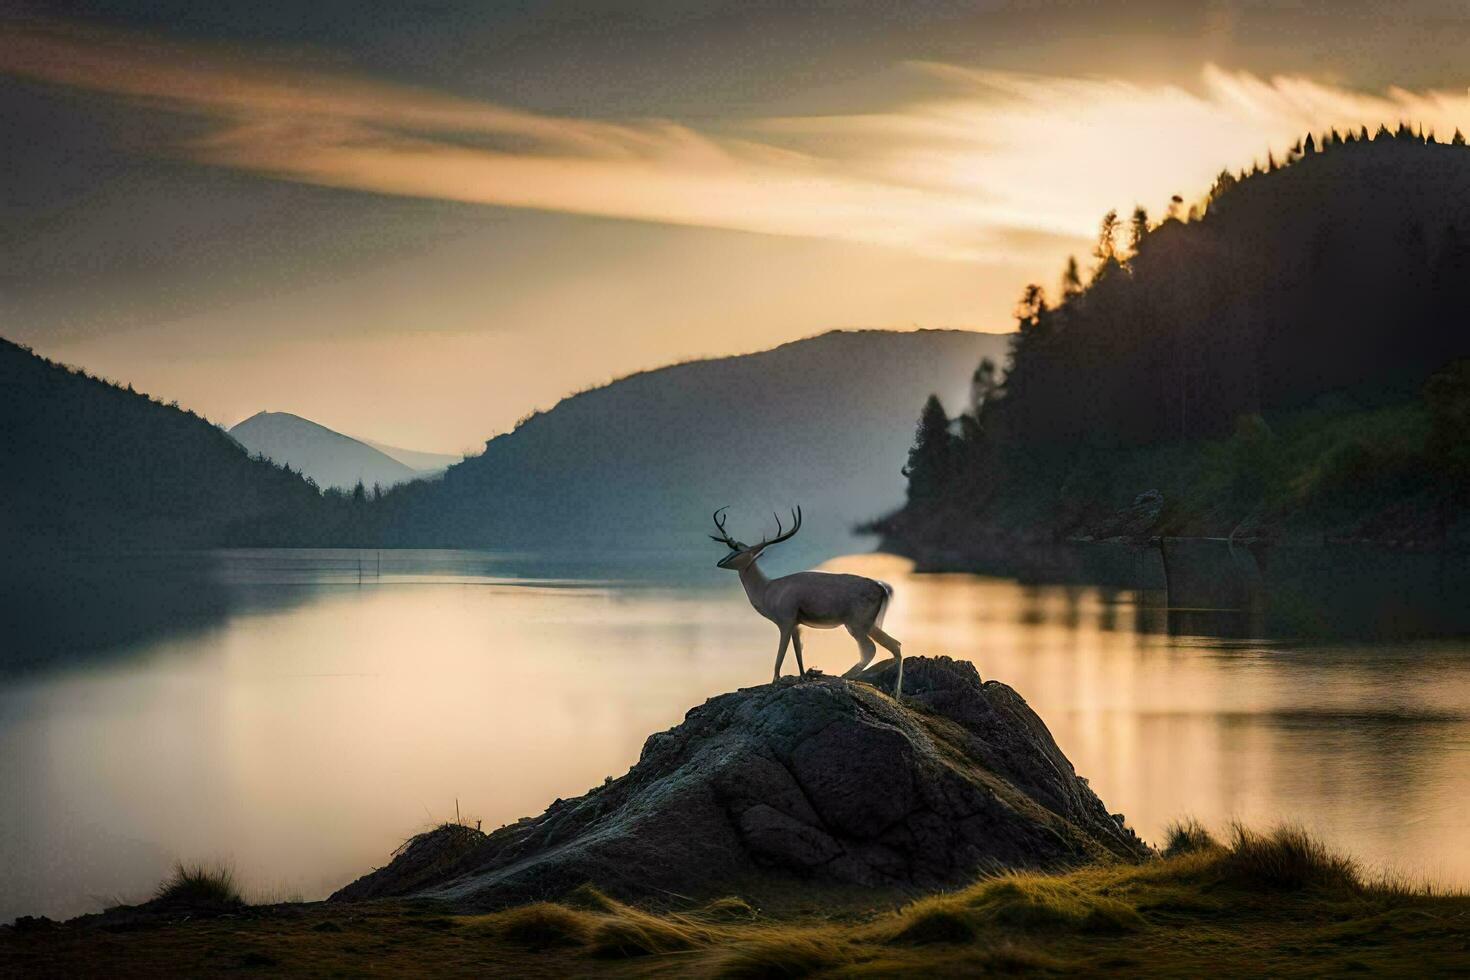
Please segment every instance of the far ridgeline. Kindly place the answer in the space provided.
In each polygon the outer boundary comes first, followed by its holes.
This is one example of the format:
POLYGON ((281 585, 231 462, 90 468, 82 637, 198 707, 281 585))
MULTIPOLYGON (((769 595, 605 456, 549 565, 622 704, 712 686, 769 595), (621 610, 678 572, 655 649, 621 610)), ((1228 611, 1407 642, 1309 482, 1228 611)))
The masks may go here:
POLYGON ((637 373, 568 397, 487 442, 485 451, 428 478, 376 449, 294 416, 262 413, 227 433, 191 412, 38 356, 24 347, 0 339, 0 490, 8 507, 0 513, 0 533, 44 550, 253 546, 630 548, 698 545, 710 510, 726 501, 761 512, 806 500, 823 502, 808 545, 847 540, 848 527, 903 500, 899 463, 909 436, 908 408, 931 390, 955 398, 967 388, 970 365, 1005 348, 1005 336, 958 330, 835 331, 750 354, 694 361, 637 373))
MULTIPOLYGON (((317 545, 367 543, 361 522, 370 494, 359 486, 355 492, 322 489, 299 472, 252 454, 210 421, 177 406, 41 357, 21 346, 0 338, 0 538, 14 551, 44 556, 69 547, 105 552, 139 548, 212 547, 226 545, 317 545)), ((35 570, 29 566, 0 572, 29 578, 35 570)))
POLYGON ((1002 548, 1074 538, 1216 536, 1245 540, 1367 541, 1414 548, 1470 545, 1470 236, 1470 152, 1461 136, 1446 144, 1403 128, 1309 136, 1282 159, 1240 174, 1222 173, 1204 203, 1154 225, 1140 208, 1128 219, 1105 216, 1087 283, 1075 260, 1067 265, 1056 301, 1038 284, 1023 291, 1008 366, 982 362, 967 407, 953 420, 936 398, 925 406, 909 464, 908 504, 877 524, 889 547, 933 566, 979 560, 1002 548))
MULTIPOLYGON (((782 903, 795 895, 845 892, 861 900, 959 886, 984 872, 1006 868, 1059 869, 1090 863, 1144 860, 1151 853, 1116 814, 1111 815, 1057 747, 1044 723, 1009 686, 982 681, 971 664, 944 658, 907 658, 902 705, 867 683, 822 676, 795 678, 719 696, 690 711, 682 724, 648 738, 638 762, 627 774, 572 800, 557 800, 544 813, 489 833, 452 824, 412 839, 388 865, 339 890, 333 902, 411 896, 446 900, 467 908, 487 908, 564 895, 588 882, 616 898, 664 904, 736 893, 764 902, 782 903)), ((893 681, 892 663, 871 668, 862 678, 886 689, 893 681)))

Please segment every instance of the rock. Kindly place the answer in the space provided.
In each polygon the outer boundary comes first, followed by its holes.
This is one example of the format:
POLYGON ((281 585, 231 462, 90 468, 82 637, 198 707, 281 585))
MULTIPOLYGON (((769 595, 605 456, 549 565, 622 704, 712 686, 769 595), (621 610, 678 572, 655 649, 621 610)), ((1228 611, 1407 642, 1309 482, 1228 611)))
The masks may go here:
POLYGON ((1094 525, 1086 536, 1094 540, 1113 540, 1134 541, 1148 538, 1154 533, 1164 511, 1165 499, 1161 491, 1151 488, 1136 495, 1131 505, 1108 516, 1094 525))
POLYGON ((1011 688, 997 682, 982 683, 972 664, 944 658, 906 659, 903 704, 882 693, 893 685, 891 660, 854 680, 811 675, 715 697, 690 711, 682 724, 648 738, 638 763, 625 775, 572 800, 558 801, 542 815, 475 838, 463 828, 442 828, 409 841, 389 865, 339 890, 333 901, 398 896, 436 897, 479 909, 556 896, 589 882, 623 899, 703 899, 734 892, 756 897, 804 886, 857 886, 901 892, 959 885, 987 870, 1008 867, 1050 869, 1098 860, 1139 860, 1151 853, 1079 778, 1039 718, 1011 688))

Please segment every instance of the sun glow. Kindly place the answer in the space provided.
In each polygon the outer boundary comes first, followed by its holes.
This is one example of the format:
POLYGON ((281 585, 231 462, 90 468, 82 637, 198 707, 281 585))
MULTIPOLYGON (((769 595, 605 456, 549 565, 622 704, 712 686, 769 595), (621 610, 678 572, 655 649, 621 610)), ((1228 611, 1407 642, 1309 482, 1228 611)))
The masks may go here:
POLYGON ((1373 96, 1295 76, 1261 77, 1204 64, 1194 88, 1109 79, 1030 75, 914 61, 904 68, 925 80, 931 95, 874 113, 730 120, 701 127, 665 119, 604 120, 545 115, 444 93, 321 70, 281 70, 202 48, 113 35, 13 28, 4 31, 0 71, 112 95, 211 122, 206 135, 181 136, 171 151, 197 161, 310 183, 390 194, 882 245, 956 260, 997 260, 1021 251, 1050 251, 1089 233, 1101 211, 1140 202, 1161 209, 1169 193, 1197 196, 1222 167, 1239 168, 1284 148, 1305 131, 1407 120, 1446 133, 1470 122, 1470 94, 1397 90, 1373 96))

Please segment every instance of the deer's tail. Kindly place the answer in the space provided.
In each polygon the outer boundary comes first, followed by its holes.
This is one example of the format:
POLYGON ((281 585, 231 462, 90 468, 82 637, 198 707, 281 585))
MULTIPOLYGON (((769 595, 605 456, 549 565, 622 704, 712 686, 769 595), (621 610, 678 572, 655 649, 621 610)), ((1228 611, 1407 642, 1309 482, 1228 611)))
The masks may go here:
POLYGON ((881 629, 883 625, 887 609, 894 592, 893 588, 889 583, 879 580, 875 580, 878 585, 883 589, 884 595, 881 601, 874 623, 875 627, 881 629))

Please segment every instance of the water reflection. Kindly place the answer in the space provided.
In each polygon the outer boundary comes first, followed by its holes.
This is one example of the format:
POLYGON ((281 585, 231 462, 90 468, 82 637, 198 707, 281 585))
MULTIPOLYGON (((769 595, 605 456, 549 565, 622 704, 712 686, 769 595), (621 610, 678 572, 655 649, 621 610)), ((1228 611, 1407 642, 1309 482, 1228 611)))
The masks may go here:
MULTIPOLYGON (((377 863, 405 836, 460 809, 495 827, 627 770, 647 734, 678 722, 687 708, 714 694, 766 680, 775 652, 775 630, 751 612, 733 576, 714 571, 701 553, 587 569, 580 557, 431 552, 353 552, 232 552, 178 559, 186 575, 134 569, 128 588, 166 604, 121 616, 121 631, 76 624, 32 624, 31 643, 62 637, 48 661, 0 680, 0 860, 9 872, 0 894, 0 921, 25 913, 71 914, 148 891, 174 857, 228 856, 255 889, 318 897, 377 863)), ((1299 818, 1370 860, 1470 887, 1461 802, 1470 788, 1470 654, 1464 641, 1309 642, 1189 633, 1154 589, 1036 584, 964 575, 912 575, 899 559, 859 555, 826 566, 880 576, 898 587, 886 624, 910 652, 971 658, 985 677, 1006 680, 1029 700, 1106 802, 1154 840, 1168 820, 1188 811, 1211 823, 1299 818)), ((836 673, 853 661, 852 640, 839 631, 810 634, 806 663, 836 673)), ((41 610, 117 609, 75 584, 41 610)))
POLYGON ((1466 827, 1460 802, 1470 787, 1470 730, 1465 707, 1470 691, 1470 647, 1462 640, 1353 643, 1231 639, 1177 632, 1179 624, 1154 597, 1075 587, 1022 586, 961 575, 907 577, 892 619, 909 651, 942 651, 974 660, 983 676, 1002 679, 1019 690, 1046 719, 1060 744, 1109 804, 1124 810, 1143 835, 1156 839, 1168 820, 1188 811, 1215 825, 1237 818, 1252 822, 1297 818, 1374 862, 1462 885, 1470 884, 1470 852, 1463 842, 1466 827))

